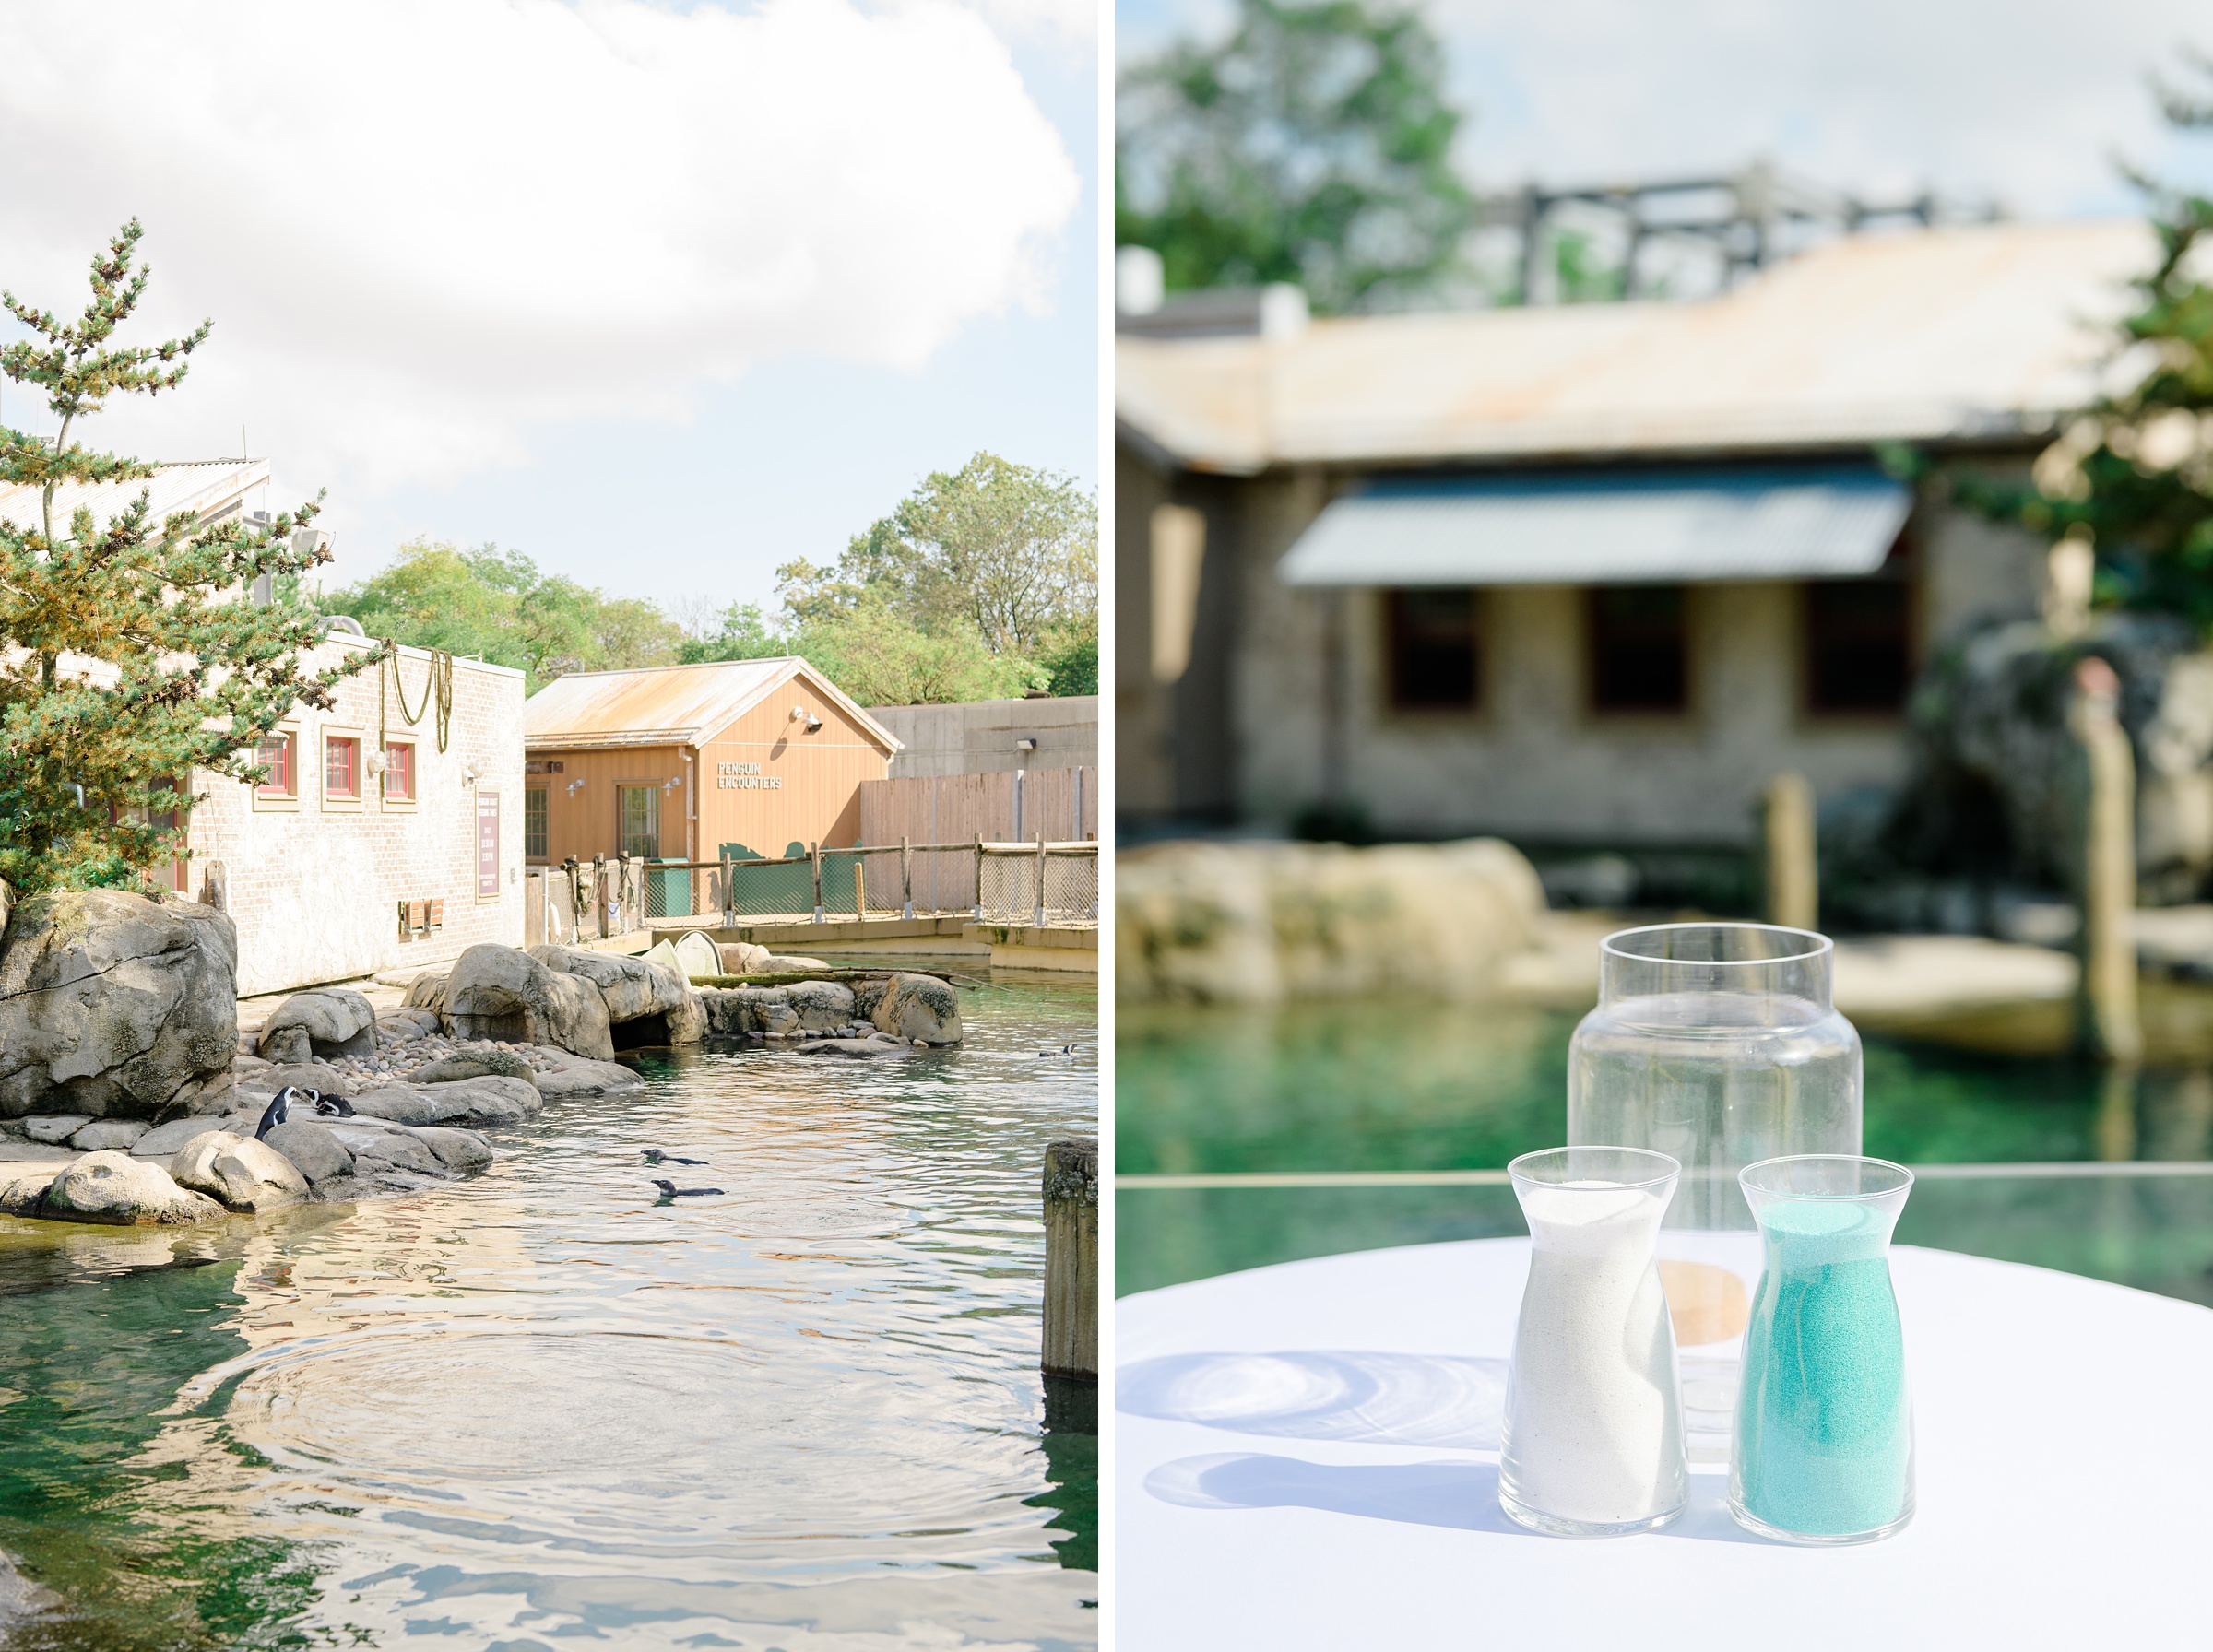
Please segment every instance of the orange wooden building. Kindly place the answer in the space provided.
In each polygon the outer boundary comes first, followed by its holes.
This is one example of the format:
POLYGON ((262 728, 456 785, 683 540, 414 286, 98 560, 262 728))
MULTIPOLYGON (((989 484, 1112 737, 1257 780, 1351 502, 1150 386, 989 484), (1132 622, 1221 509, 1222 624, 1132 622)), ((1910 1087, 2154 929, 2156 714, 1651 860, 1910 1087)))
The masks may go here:
POLYGON ((782 657, 568 675, 542 688, 525 706, 525 861, 535 866, 613 855, 692 862, 806 853, 811 845, 849 846, 858 843, 860 784, 883 777, 900 742, 804 659, 782 657))

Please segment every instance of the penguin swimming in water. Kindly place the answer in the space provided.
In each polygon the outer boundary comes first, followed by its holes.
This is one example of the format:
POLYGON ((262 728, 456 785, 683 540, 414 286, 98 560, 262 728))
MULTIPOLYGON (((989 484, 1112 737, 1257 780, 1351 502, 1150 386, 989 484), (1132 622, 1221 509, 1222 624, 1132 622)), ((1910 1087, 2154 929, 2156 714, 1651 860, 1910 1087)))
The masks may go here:
POLYGON ((1072 1043, 1055 1050, 1037 1051, 1037 1058, 1055 1058, 1071 1056, 1078 1047, 1072 1043))
POLYGON ((718 1188, 698 1188, 678 1189, 670 1180, 656 1178, 653 1185, 659 1188, 663 1198, 669 1199, 685 1197, 712 1196, 722 1196, 726 1190, 718 1188))
POLYGON ((645 1160, 650 1165, 668 1163, 699 1166, 705 1165, 708 1161, 669 1154, 657 1148, 641 1150, 645 1160))

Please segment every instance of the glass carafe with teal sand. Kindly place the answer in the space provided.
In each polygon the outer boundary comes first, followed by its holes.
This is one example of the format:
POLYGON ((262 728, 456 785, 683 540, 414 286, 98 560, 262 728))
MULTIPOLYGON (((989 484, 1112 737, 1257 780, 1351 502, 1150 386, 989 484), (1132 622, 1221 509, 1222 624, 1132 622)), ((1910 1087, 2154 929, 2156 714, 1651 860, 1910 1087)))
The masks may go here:
POLYGON ((1904 1527, 1913 1513, 1912 1433, 1900 1319, 1888 1264, 1890 1237, 1913 1180, 1909 1170, 1885 1162, 1843 1154, 1780 1158, 1746 1168, 1739 1178, 1762 1234, 1765 1261, 1746 1334, 1731 1476, 1730 1509, 1741 1524, 1761 1534, 1798 1543, 1838 1544, 1876 1540, 1904 1527))
POLYGON ((1608 1536, 1650 1529, 1675 1518, 1688 1498, 1678 1380, 1668 1309, 1654 1264, 1654 1245, 1679 1167, 1663 1154, 1614 1148, 1566 1148, 1522 1155, 1508 1167, 1532 1235, 1531 1263, 1516 1331, 1501 1444, 1499 1498, 1503 1510, 1521 1524, 1559 1536, 1608 1536))
POLYGON ((1862 1146, 1862 1052, 1858 1035, 1831 1002, 1832 944, 1814 932, 1763 925, 1703 923, 1654 926, 1617 932, 1602 942, 1601 1002, 1578 1026, 1569 1050, 1567 1140, 1656 1150, 1679 1161, 1684 1170, 1659 1241, 1660 1268, 1680 1351, 1690 1460, 1717 1464, 1727 1460, 1747 1305, 1760 1268, 1760 1241, 1736 1177, 1745 1165, 1790 1153, 1859 1153, 1862 1146))

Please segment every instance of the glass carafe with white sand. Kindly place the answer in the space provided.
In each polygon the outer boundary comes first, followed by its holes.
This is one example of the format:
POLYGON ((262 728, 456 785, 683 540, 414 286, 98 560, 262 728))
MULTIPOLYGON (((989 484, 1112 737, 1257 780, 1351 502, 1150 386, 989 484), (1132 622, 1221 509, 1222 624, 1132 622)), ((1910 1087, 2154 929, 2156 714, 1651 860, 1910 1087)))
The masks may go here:
POLYGON ((1860 1152, 1862 1140, 1862 1049, 1857 1033, 1831 1003, 1832 944, 1814 932, 1764 925, 1701 923, 1655 926, 1617 932, 1602 942, 1601 998, 1574 1032, 1568 1060, 1568 1139, 1571 1144, 1645 1148, 1678 1160, 1683 1172, 1663 1225, 1657 1252, 1679 1350, 1690 1461, 1727 1461, 1748 1310, 1761 1266, 1760 1237, 1736 1176, 1746 1165, 1782 1155, 1860 1152))
POLYGON ((1666 1155, 1628 1149, 1593 1147, 1550 1150, 1516 1158, 1509 1170, 1532 1234, 1531 1264, 1517 1325, 1501 1443, 1499 1497, 1503 1510, 1522 1524, 1557 1536, 1607 1536, 1653 1528, 1676 1517, 1688 1498, 1680 1397, 1668 1307, 1655 1267, 1654 1245, 1679 1167, 1666 1155))

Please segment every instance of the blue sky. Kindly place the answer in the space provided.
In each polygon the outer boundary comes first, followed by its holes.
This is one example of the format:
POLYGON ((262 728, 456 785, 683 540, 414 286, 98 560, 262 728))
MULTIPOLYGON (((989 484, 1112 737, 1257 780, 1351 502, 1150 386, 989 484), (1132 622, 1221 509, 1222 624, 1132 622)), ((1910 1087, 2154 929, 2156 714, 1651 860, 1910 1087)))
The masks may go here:
MULTIPOLYGON (((124 217, 139 216, 155 273, 139 341, 216 321, 177 394, 116 407, 80 433, 98 447, 160 458, 251 452, 272 460, 282 496, 327 491, 338 582, 362 578, 415 536, 523 550, 547 569, 669 606, 773 601, 774 568, 799 557, 825 562, 931 470, 957 468, 979 448, 1095 482, 1097 461, 1097 13, 1086 0, 105 0, 101 7, 0 7, 0 151, 42 156, 0 192, 0 286, 65 312, 82 303, 84 262, 124 217)), ((20 389, 6 400, 7 422, 40 431, 50 423, 20 389)))
MULTIPOLYGON (((2127 211, 2134 200, 2111 164, 2116 154, 2209 178, 2203 143, 2179 142, 2160 128, 2145 88, 2148 72, 2173 65, 2181 44, 2213 50, 2213 14, 2183 0, 1864 0, 1850 6, 1798 0, 1434 0, 1424 8, 1449 47, 1453 91, 1474 117, 1463 132, 1462 165, 1486 186, 1536 180, 1560 184, 1734 170, 1760 154, 1836 188, 1904 195, 1926 184, 1962 197, 1994 197, 2020 217, 2127 211)), ((1235 14, 1227 0, 1126 0, 1118 10, 1117 58, 1126 64, 1183 32, 1216 34, 1235 14)))

